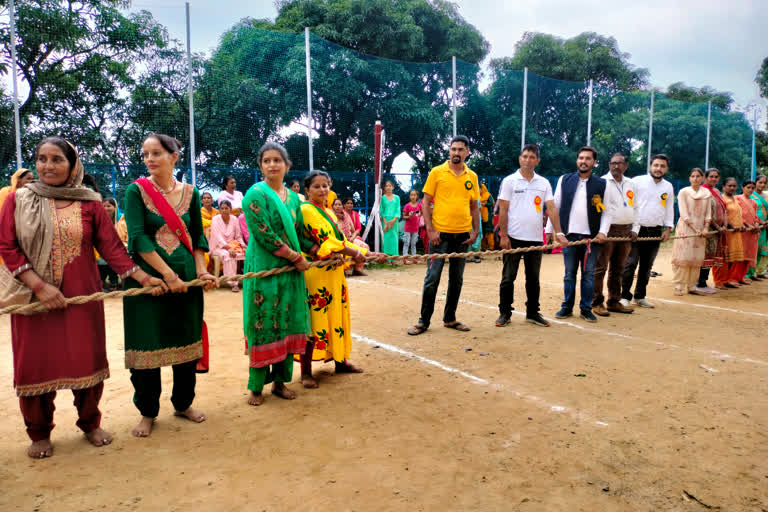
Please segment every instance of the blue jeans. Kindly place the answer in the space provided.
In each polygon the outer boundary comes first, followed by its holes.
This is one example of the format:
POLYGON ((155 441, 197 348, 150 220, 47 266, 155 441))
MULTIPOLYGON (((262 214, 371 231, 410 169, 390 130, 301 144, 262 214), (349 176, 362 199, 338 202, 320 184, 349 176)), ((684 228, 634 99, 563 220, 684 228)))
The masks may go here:
MULTIPOLYGON (((591 306, 594 294, 594 272, 598 258, 599 244, 591 244, 591 252, 587 256, 587 245, 564 247, 562 251, 565 265, 564 288, 564 300, 561 307, 572 312, 575 302, 576 280, 578 269, 581 268, 580 297, 579 307, 581 311, 591 311, 591 306)), ((572 242, 591 237, 581 234, 568 234, 567 239, 572 242)))
MULTIPOLYGON (((434 310, 434 305, 445 259, 429 260, 423 288, 420 323, 428 327, 434 310)), ((449 280, 446 301, 443 318, 443 323, 450 323, 456 321, 456 311, 463 283, 463 273, 466 259, 462 257, 449 258, 449 280)), ((457 252, 467 252, 469 246, 463 242, 469 240, 469 233, 440 233, 441 243, 436 246, 429 242, 429 254, 438 253, 443 254, 457 252)))

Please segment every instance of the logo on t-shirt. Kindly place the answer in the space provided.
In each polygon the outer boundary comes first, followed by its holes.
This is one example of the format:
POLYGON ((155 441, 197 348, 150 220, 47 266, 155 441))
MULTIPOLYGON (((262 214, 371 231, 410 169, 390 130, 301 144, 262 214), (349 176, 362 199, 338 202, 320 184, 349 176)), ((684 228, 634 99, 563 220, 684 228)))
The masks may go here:
POLYGON ((467 180, 464 185, 466 190, 471 190, 473 189, 473 185, 471 181, 469 180, 467 180))

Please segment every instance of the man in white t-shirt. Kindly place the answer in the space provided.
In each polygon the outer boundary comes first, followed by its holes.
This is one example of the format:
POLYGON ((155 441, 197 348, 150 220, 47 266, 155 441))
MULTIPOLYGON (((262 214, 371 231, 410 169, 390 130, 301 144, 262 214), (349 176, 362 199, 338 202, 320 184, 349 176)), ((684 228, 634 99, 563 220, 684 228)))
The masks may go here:
MULTIPOLYGON (((502 249, 520 248, 543 245, 542 229, 544 207, 558 235, 556 240, 564 245, 568 241, 561 232, 558 212, 554 204, 552 188, 548 180, 533 171, 540 161, 538 145, 530 144, 524 146, 519 158, 520 167, 518 171, 504 178, 501 184, 498 198, 499 212, 499 227, 500 245, 502 249)), ((535 251, 503 255, 503 269, 500 290, 499 316, 495 323, 498 328, 509 324, 514 296, 514 283, 518 271, 520 260, 524 260, 525 269, 526 307, 526 321, 538 325, 546 327, 551 324, 539 314, 539 304, 540 288, 539 278, 542 256, 542 251, 535 251)))

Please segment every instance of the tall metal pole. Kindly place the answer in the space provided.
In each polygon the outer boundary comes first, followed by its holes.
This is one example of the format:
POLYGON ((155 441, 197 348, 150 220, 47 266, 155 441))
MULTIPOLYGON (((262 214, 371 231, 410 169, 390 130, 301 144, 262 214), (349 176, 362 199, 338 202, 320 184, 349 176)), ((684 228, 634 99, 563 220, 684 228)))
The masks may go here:
POLYGON ((312 105, 311 98, 312 94, 311 81, 310 43, 310 34, 309 27, 305 27, 305 58, 306 78, 307 100, 307 122, 308 150, 309 170, 313 172, 313 153, 312 130, 312 105))
POLYGON ((452 58, 452 101, 453 123, 453 136, 455 137, 457 134, 457 111, 456 102, 457 80, 457 75, 456 58, 454 55, 452 58))
POLYGON ((187 47, 188 86, 189 118, 189 149, 191 173, 191 182, 193 187, 196 186, 196 160, 195 137, 194 108, 194 104, 193 95, 194 91, 193 84, 193 72, 191 54, 191 39, 190 16, 190 4, 186 1, 186 25, 187 47))
POLYGON ((653 146, 653 97, 656 93, 655 91, 651 91, 651 105, 650 116, 648 119, 648 161, 646 164, 646 172, 650 172, 651 168, 651 146, 653 146))
POLYGON ((524 69, 523 93, 522 116, 521 139, 521 153, 525 143, 526 122, 527 114, 527 96, 528 74, 528 69, 526 66, 524 69))
POLYGON ((593 81, 594 80, 590 79, 589 84, 589 96, 588 113, 587 136, 587 146, 591 145, 591 140, 592 118, 593 93, 593 81))
POLYGON ((756 178, 756 140, 757 118, 757 108, 755 108, 753 112, 754 119, 753 120, 752 146, 751 157, 751 179, 754 181, 756 178))
POLYGON ((709 156, 710 144, 711 122, 711 109, 712 105, 710 100, 708 104, 707 128, 706 133, 706 138, 705 161, 705 169, 709 169, 709 156))
POLYGON ((10 0, 9 8, 10 24, 10 45, 11 51, 12 73, 13 103, 16 152, 17 168, 22 168, 21 131, 19 108, 17 76, 16 61, 16 44, 15 21, 15 9, 14 0, 10 0))

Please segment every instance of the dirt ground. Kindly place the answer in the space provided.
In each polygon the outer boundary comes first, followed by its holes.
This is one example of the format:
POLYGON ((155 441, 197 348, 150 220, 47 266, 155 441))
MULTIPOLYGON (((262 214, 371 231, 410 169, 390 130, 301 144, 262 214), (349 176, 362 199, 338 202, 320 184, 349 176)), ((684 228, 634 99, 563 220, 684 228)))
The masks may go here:
MULTIPOLYGON (((169 400, 170 369, 163 370, 164 389, 160 415, 150 439, 134 439, 129 432, 140 417, 133 405, 128 371, 123 368, 122 304, 114 299, 106 304, 109 355, 113 370, 102 401, 103 426, 115 434, 114 444, 100 449, 90 446, 76 427, 70 391, 58 392, 53 458, 33 461, 24 454, 28 443, 13 388, 9 317, 0 317, 0 344, 5 355, 0 363, 0 401, 6 416, 0 423, 0 510, 61 511, 132 510, 331 510, 626 511, 687 510, 768 511, 768 342, 768 281, 706 297, 673 297, 669 249, 661 252, 656 267, 664 276, 652 279, 648 295, 658 307, 610 317, 590 325, 576 317, 546 329, 525 323, 519 314, 507 328, 494 327, 501 263, 492 259, 467 266, 458 317, 473 328, 466 334, 441 327, 442 302, 438 301, 433 327, 421 337, 409 337, 405 331, 418 317, 424 265, 371 271, 370 277, 349 279, 355 344, 352 360, 366 369, 363 375, 333 375, 332 365, 315 365, 321 388, 307 391, 298 385, 298 364, 292 388, 300 394, 294 402, 270 396, 261 408, 246 405, 247 360, 242 351, 241 296, 225 289, 206 294, 206 316, 212 340, 211 373, 199 376, 195 406, 208 413, 209 420, 200 425, 173 417, 169 400)), ((562 257, 547 254, 542 267, 542 313, 551 319, 562 298, 562 257)), ((525 309, 522 271, 516 287, 519 309, 525 309)), ((448 283, 445 270, 439 298, 448 283)))

